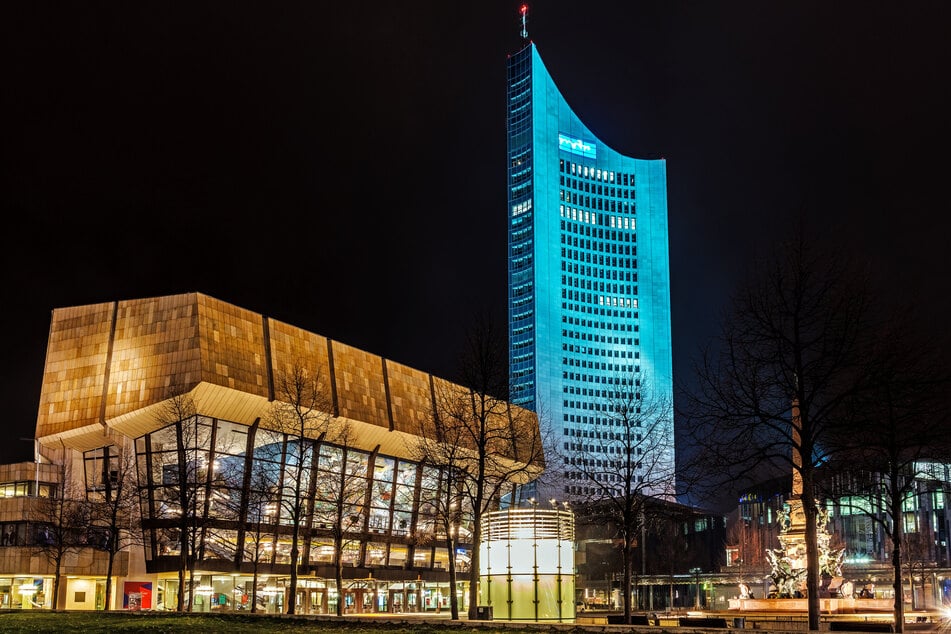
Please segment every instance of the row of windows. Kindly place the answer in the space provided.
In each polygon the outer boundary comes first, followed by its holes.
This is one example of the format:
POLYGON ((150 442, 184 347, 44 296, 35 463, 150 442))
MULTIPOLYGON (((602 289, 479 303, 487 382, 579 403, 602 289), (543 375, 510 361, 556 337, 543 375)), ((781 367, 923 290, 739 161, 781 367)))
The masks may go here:
POLYGON ((581 314, 582 313, 604 317, 609 317, 625 319, 631 319, 631 315, 637 315, 637 312, 632 311, 618 310, 609 308, 569 303, 563 301, 561 307, 563 311, 569 311, 581 314))
MULTIPOLYGON (((572 339, 602 343, 620 345, 639 345, 639 338, 620 337, 602 334, 600 333, 580 332, 573 330, 562 329, 562 337, 568 339, 572 339)), ((578 347, 570 344, 562 344, 567 345, 573 350, 578 347)))
MULTIPOLYGON (((581 249, 586 249, 595 252, 600 252, 608 254, 629 255, 637 255, 636 245, 629 245, 614 243, 608 243, 588 240, 575 238, 561 234, 561 244, 581 249)), ((566 250, 562 247, 562 258, 566 250)))
MULTIPOLYGON (((635 371, 639 372, 639 366, 635 366, 626 364, 619 364, 590 361, 581 358, 581 360, 569 357, 563 357, 562 364, 563 367, 575 367, 584 369, 605 371, 615 373, 628 374, 635 371)), ((571 374, 569 371, 562 374, 571 374)))
MULTIPOLYGON (((638 308, 638 301, 636 298, 601 295, 579 291, 575 291, 562 288, 562 299, 591 304, 595 304, 602 306, 638 308)), ((531 301, 532 297, 516 298, 512 303, 512 307, 531 301)))
MULTIPOLYGON (((637 255, 636 245, 624 244, 594 240, 589 240, 564 234, 561 234, 561 244, 568 246, 595 252, 608 253, 622 255, 637 255)), ((562 249, 562 257, 564 257, 564 249, 562 249)))
MULTIPOLYGON (((616 376, 605 376, 592 374, 592 375, 564 371, 562 379, 577 381, 584 383, 601 383, 619 385, 627 385, 631 383, 631 379, 626 377, 620 378, 616 376)), ((640 365, 635 365, 632 372, 640 373, 640 365)))
POLYGON ((526 240, 519 243, 513 243, 511 249, 511 256, 514 258, 520 255, 528 253, 532 250, 533 241, 530 238, 526 240))
MULTIPOLYGON (((606 428, 618 428, 624 430, 628 428, 624 422, 615 418, 571 413, 565 413, 562 420, 567 423, 577 423, 577 424, 598 426, 606 428)), ((635 428, 643 426, 639 419, 632 422, 635 428)))
MULTIPOLYGON (((596 445, 564 442, 564 449, 567 451, 578 451, 585 452, 589 454, 616 455, 625 455, 629 454, 636 455, 643 455, 643 447, 625 447, 614 445, 596 445)), ((601 466, 620 466, 620 463, 615 464, 609 463, 601 466)))
MULTIPOLYGON (((594 254, 590 251, 585 252, 580 250, 561 248, 561 258, 571 260, 576 262, 616 268, 637 269, 637 260, 635 259, 594 254)), ((636 247, 633 247, 634 251, 632 255, 636 255, 636 247)))
POLYGON ((616 183, 623 186, 634 186, 635 182, 635 177, 634 173, 628 173, 616 172, 588 166, 563 159, 559 159, 559 172, 609 183, 616 183))
MULTIPOLYGON (((563 286, 595 291, 631 295, 637 295, 638 289, 636 285, 599 282, 595 280, 562 275, 561 282, 563 286)), ((516 295, 521 293, 515 293, 516 295)))
POLYGON ((563 351, 580 354, 613 358, 639 359, 639 352, 628 350, 608 349, 589 346, 577 346, 570 344, 563 343, 562 346, 563 351))
MULTIPOLYGON (((512 217, 519 217, 532 209, 532 201, 533 200, 529 199, 522 202, 512 205, 512 217)), ((512 224, 515 226, 517 221, 513 220, 512 224)), ((518 222, 520 224, 521 217, 518 222)))
MULTIPOLYGON (((581 265, 577 263, 561 261, 561 269, 563 272, 595 279, 616 280, 621 281, 638 282, 638 275, 636 271, 599 268, 581 265)), ((563 278, 563 284, 565 283, 563 278)))
MULTIPOLYGON (((621 216, 576 208, 559 204, 560 217, 564 219, 560 228, 565 229, 565 221, 580 223, 587 232, 593 226, 599 226, 605 228, 636 230, 636 223, 634 218, 626 215, 621 216), (628 221, 626 225, 624 220, 628 221)), ((635 203, 619 203, 615 206, 612 201, 609 211, 621 212, 633 214, 637 211, 635 203)))
MULTIPOLYGON (((576 394, 581 396, 611 399, 617 401, 623 401, 630 398, 630 393, 627 391, 622 392, 615 390, 604 390, 585 387, 578 387, 566 384, 563 388, 564 393, 569 394, 576 394)), ((635 400, 639 400, 642 395, 638 392, 634 394, 635 400)), ((640 387, 640 379, 635 379, 635 387, 640 387)))
MULTIPOLYGON (((609 200, 595 196, 560 191, 560 196, 559 200, 570 205, 579 205, 594 210, 611 212, 636 213, 636 207, 634 202, 629 202, 609 200)), ((567 206, 563 204, 561 216, 575 220, 587 222, 594 224, 607 224, 610 216, 606 214, 600 214, 595 211, 588 211, 567 206), (591 220, 585 220, 586 216, 591 220)), ((529 184, 518 186, 523 189, 530 185, 529 184)), ((513 198, 515 193, 517 188, 512 188, 513 198)))
MULTIPOLYGON (((577 179, 567 178, 564 176, 560 176, 559 183, 561 187, 566 187, 579 193, 586 193, 599 196, 605 196, 617 198, 625 198, 632 199, 636 196, 634 189, 613 187, 590 183, 586 181, 579 182, 577 179)), ((568 192, 562 191, 562 200, 566 200, 568 192)))
POLYGON ((38 490, 38 497, 55 497, 57 488, 55 484, 40 482, 31 481, 17 481, 0 483, 0 498, 25 497, 33 497, 37 495, 38 490))
MULTIPOLYGON (((588 401, 581 401, 563 400, 563 407, 568 408, 575 409, 590 410, 600 412, 613 412, 614 408, 609 404, 596 402, 592 403, 588 401)), ((635 414, 640 414, 641 410, 639 406, 635 408, 635 414)), ((612 417, 612 420, 616 420, 616 417, 612 417)))
MULTIPOLYGON (((619 496, 623 495, 623 491, 619 488, 595 487, 584 486, 566 485, 564 488, 564 492, 569 495, 587 495, 610 496, 619 496)), ((643 483, 643 476, 638 476, 638 481, 643 483)))
MULTIPOLYGON (((627 431, 619 432, 586 428, 576 428, 566 426, 563 431, 565 436, 588 438, 597 440, 616 441, 627 441, 627 431)), ((642 441, 642 434, 638 433, 634 436, 634 440, 638 441, 642 441)), ((640 422, 634 426, 641 427, 640 422)))
MULTIPOLYGON (((627 223, 621 222, 620 217, 610 216, 612 219, 617 218, 622 225, 627 224, 627 226, 610 228, 600 228, 578 223, 573 221, 565 220, 560 220, 560 229, 564 232, 575 234, 581 236, 594 238, 600 240, 610 240, 618 242, 632 242, 636 241, 636 235, 632 233, 625 233, 624 229, 633 230, 634 226, 633 218, 623 218, 632 222, 627 223)), ((566 239, 563 235, 562 242, 564 243, 566 239)))
MULTIPOLYGON (((597 321, 593 321, 569 315, 562 315, 562 322, 571 325, 575 325, 587 328, 595 328, 602 331, 609 330, 631 331, 635 332, 639 332, 639 325, 629 323, 624 323, 597 321)), ((636 311, 632 317, 636 320, 639 316, 636 311)), ((627 319, 632 318, 629 313, 623 316, 627 319)))

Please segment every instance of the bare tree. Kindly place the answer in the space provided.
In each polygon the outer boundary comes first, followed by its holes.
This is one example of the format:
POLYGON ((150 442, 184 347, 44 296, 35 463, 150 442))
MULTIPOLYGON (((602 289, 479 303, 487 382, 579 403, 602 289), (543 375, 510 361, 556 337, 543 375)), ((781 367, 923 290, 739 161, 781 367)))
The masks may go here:
POLYGON ((364 511, 367 491, 368 459, 364 452, 352 450, 354 432, 348 423, 335 426, 325 438, 328 442, 320 446, 320 476, 316 482, 314 518, 317 525, 329 529, 333 540, 334 577, 338 600, 335 610, 338 617, 344 614, 344 602, 343 573, 346 549, 357 539, 353 536, 364 529, 366 515, 364 511))
MULTIPOLYGON (((250 599, 250 611, 255 614, 258 610, 258 581, 260 570, 265 563, 273 563, 275 533, 274 529, 277 515, 276 499, 280 481, 279 466, 265 450, 263 455, 252 461, 246 454, 237 459, 220 458, 216 460, 218 466, 215 470, 216 481, 221 485, 218 489, 217 519, 224 520, 225 527, 238 526, 236 545, 240 552, 234 552, 236 568, 240 568, 243 562, 249 563, 252 574, 252 585, 250 599)), ((209 540, 221 543, 227 542, 233 533, 219 537, 214 529, 209 526, 209 540)), ((249 427, 248 439, 252 439, 264 433, 259 431, 259 420, 249 427)), ((242 450, 237 447, 231 447, 236 458, 242 450)), ((246 444, 252 457, 254 453, 253 445, 246 444)))
POLYGON ((930 479, 929 469, 936 461, 946 463, 951 457, 951 443, 946 399, 951 385, 942 348, 931 338, 921 339, 911 327, 914 322, 909 312, 902 312, 878 328, 863 367, 865 389, 854 394, 848 402, 846 423, 827 439, 830 458, 825 470, 829 473, 829 494, 840 500, 840 504, 864 513, 883 528, 891 544, 892 551, 893 587, 895 591, 894 626, 896 632, 903 631, 902 552, 904 541, 904 512, 907 505, 915 505, 920 479, 930 479), (879 508, 885 510, 882 514, 872 511, 879 508))
POLYGON ((156 493, 159 504, 155 514, 158 518, 171 520, 176 530, 168 536, 178 541, 178 578, 177 611, 192 611, 194 594, 194 570, 201 544, 202 533, 207 517, 205 502, 207 498, 210 434, 210 424, 200 421, 194 401, 189 394, 176 394, 163 401, 156 414, 156 424, 168 429, 167 440, 172 446, 153 446, 154 450, 175 456, 176 461, 166 460, 161 466, 161 484, 156 493))
POLYGON ((749 475, 764 475, 763 467, 779 468, 794 474, 794 496, 799 499, 804 516, 809 630, 819 630, 819 568, 816 525, 816 468, 827 458, 823 453, 826 433, 840 422, 845 404, 861 384, 860 368, 867 329, 868 296, 862 275, 851 269, 834 253, 824 252, 800 230, 765 260, 732 299, 732 310, 723 321, 717 349, 706 351, 697 365, 697 388, 687 394, 688 404, 684 418, 695 446, 693 482, 699 470, 708 485, 719 487, 742 480, 749 475))
POLYGON ((52 607, 58 607, 62 569, 68 556, 77 552, 85 546, 89 523, 90 505, 86 500, 84 491, 73 479, 73 468, 66 451, 66 455, 59 464, 60 483, 57 491, 46 497, 35 498, 35 510, 33 516, 36 522, 35 544, 38 550, 54 568, 54 579, 52 607))
POLYGON ((273 526, 277 513, 273 500, 274 493, 277 489, 277 479, 274 471, 256 461, 252 466, 251 480, 247 500, 247 512, 245 524, 245 537, 243 558, 250 563, 252 572, 251 612, 256 613, 258 609, 258 580, 261 566, 269 552, 273 556, 273 545, 274 537, 273 526))
POLYGON ((91 509, 91 536, 95 541, 94 546, 105 550, 108 556, 105 595, 105 610, 109 610, 112 599, 112 580, 116 555, 132 546, 141 545, 143 541, 143 535, 140 524, 140 503, 134 449, 129 445, 120 446, 112 445, 103 448, 102 464, 103 468, 101 487, 101 496, 94 500, 91 509))
POLYGON ((635 570, 634 550, 646 526, 648 513, 653 506, 648 503, 652 496, 671 500, 675 494, 672 424, 672 403, 652 390, 648 379, 625 378, 615 382, 615 390, 608 393, 605 409, 610 423, 593 432, 593 436, 571 444, 566 459, 583 479, 580 515, 584 521, 611 527, 619 541, 622 564, 621 592, 625 623, 630 623, 632 611, 632 581, 635 570), (602 457, 607 452, 609 459, 602 457))
POLYGON ((278 497, 279 523, 289 525, 291 542, 290 553, 290 578, 287 613, 295 614, 299 568, 301 563, 301 544, 304 533, 312 521, 315 459, 317 443, 328 431, 333 417, 330 395, 322 384, 318 370, 306 367, 302 362, 295 362, 277 373, 275 380, 276 398, 264 424, 268 428, 286 434, 286 453, 282 461, 284 470, 278 497))
POLYGON ((444 497, 436 508, 444 521, 449 520, 451 532, 462 531, 471 536, 472 552, 469 571, 469 619, 477 617, 480 563, 479 548, 484 513, 498 509, 502 495, 512 494, 517 486, 536 478, 544 465, 544 446, 536 414, 511 405, 506 399, 508 394, 507 346, 504 332, 489 318, 478 314, 466 334, 456 385, 435 380, 435 411, 431 428, 422 430, 420 436, 457 445, 459 450, 454 452, 438 451, 431 456, 443 470, 441 490, 444 497), (458 511, 451 507, 458 499, 458 511))
MULTIPOLYGON (((422 467, 435 476, 433 482, 425 477, 421 492, 420 506, 425 518, 434 520, 426 539, 443 538, 448 552, 448 569, 450 580, 450 588, 455 588, 457 579, 456 552, 464 504, 465 481, 468 476, 465 470, 471 459, 471 453, 463 443, 468 439, 469 433, 458 419, 452 417, 445 426, 439 423, 420 430, 415 453, 422 467)), ((450 592, 450 608, 452 621, 459 618, 458 599, 455 592, 450 592)))

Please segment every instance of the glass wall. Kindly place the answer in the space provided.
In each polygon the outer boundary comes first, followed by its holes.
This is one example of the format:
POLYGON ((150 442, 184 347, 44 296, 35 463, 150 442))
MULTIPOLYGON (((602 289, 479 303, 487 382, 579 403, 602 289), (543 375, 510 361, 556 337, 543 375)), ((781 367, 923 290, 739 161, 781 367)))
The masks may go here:
MULTIPOLYGON (((298 564, 311 567, 302 569, 296 600, 304 614, 334 612, 338 598, 332 580, 332 566, 339 558, 345 568, 367 568, 372 575, 362 586, 353 580, 341 599, 349 611, 436 610, 448 605, 449 588, 421 578, 422 572, 431 571, 438 577, 448 569, 444 522, 440 520, 440 473, 409 460, 308 439, 304 442, 287 434, 197 415, 138 438, 135 442, 149 570, 163 576, 156 606, 176 610, 178 581, 176 571, 183 547, 197 558, 193 609, 200 611, 249 609, 253 576, 246 576, 249 569, 259 570, 258 608, 277 611, 289 601, 284 585, 273 585, 288 577, 295 517, 300 518, 298 564), (373 569, 404 569, 405 581, 380 582, 372 576, 373 569), (338 554, 333 535, 339 531, 343 535, 338 554), (236 571, 230 575, 205 574, 210 570, 236 571), (294 511, 294 499, 304 502, 301 511, 294 511), (425 590, 412 584, 429 583, 425 590)), ((98 483, 108 476, 107 456, 97 453, 88 455, 87 476, 98 483)), ((460 563, 468 562, 468 548, 460 548, 460 563)), ((460 535, 469 535, 468 525, 461 527, 460 535)))

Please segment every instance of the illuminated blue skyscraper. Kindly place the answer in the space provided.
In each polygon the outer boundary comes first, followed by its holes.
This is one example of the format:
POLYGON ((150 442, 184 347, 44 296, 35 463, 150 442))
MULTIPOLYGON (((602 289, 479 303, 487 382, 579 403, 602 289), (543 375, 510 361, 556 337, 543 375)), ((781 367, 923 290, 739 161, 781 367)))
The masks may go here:
MULTIPOLYGON (((545 67, 533 42, 508 59, 508 147, 509 286, 508 303, 510 372, 510 397, 513 402, 536 411, 566 456, 547 461, 556 481, 537 494, 562 498, 594 493, 593 489, 619 490, 623 483, 612 481, 596 483, 581 474, 582 466, 618 460, 617 434, 622 433, 610 409, 623 395, 636 395, 672 407, 673 398, 666 178, 666 161, 636 159, 620 154, 599 140, 569 107, 545 67)), ((656 469, 649 477, 665 471, 674 477, 673 413, 669 407, 661 418, 665 442, 652 444, 661 455, 646 457, 656 469)), ((650 487, 653 493, 666 494, 668 487, 650 487)), ((605 470, 604 480, 616 479, 605 470)))

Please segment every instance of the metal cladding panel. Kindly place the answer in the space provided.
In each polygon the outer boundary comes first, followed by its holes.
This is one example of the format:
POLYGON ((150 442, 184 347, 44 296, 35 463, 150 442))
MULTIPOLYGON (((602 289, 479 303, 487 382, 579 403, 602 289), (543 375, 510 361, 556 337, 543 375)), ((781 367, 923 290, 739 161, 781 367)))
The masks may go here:
POLYGON ((331 376, 327 338, 269 318, 270 351, 274 373, 290 372, 296 365, 316 371, 318 385, 323 394, 331 394, 331 376))
POLYGON ((430 375, 407 366, 386 360, 387 378, 394 429, 412 434, 417 434, 426 427, 427 423, 433 418, 434 408, 432 392, 430 385, 430 375))
POLYGON ((198 295, 200 345, 201 351, 201 381, 261 396, 268 396, 267 380, 268 365, 265 341, 264 319, 262 315, 204 295, 198 295))
POLYGON ((383 373, 383 362, 382 357, 333 341, 334 373, 339 412, 340 416, 368 423, 389 429, 390 425, 388 415, 383 373))
POLYGON ((99 423, 103 403, 104 387, 114 307, 112 302, 79 307, 56 309, 52 314, 36 427, 38 437, 99 423))
POLYGON ((103 418, 107 420, 157 403, 172 395, 187 392, 201 381, 198 294, 187 294, 154 298, 122 301, 117 303, 115 330, 111 346, 111 361, 108 371, 106 405, 103 418))

